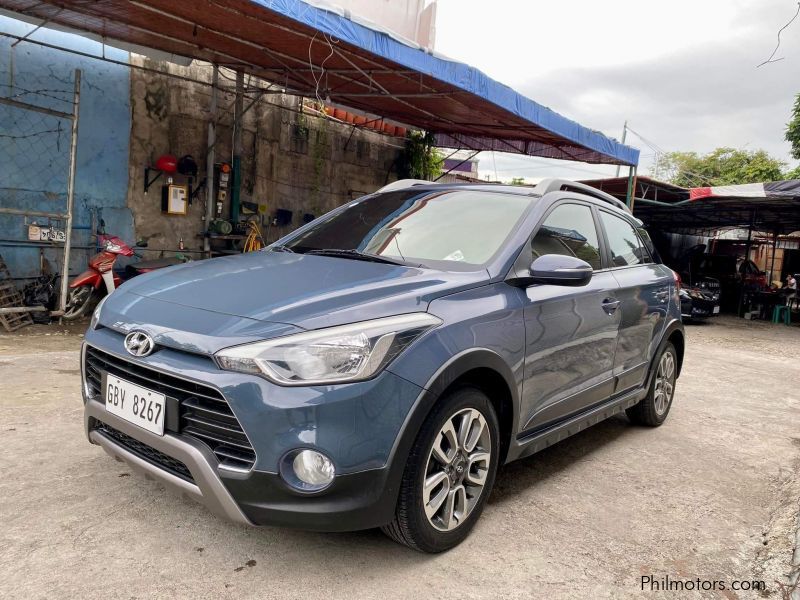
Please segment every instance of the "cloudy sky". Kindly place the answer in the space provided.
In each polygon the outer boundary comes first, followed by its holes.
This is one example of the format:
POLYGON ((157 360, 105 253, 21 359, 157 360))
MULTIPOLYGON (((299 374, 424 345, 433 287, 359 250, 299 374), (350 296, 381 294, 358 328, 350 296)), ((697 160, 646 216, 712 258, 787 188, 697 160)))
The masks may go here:
MULTIPOLYGON (((660 149, 706 152, 720 146, 765 150, 793 166, 783 134, 795 94, 800 93, 800 17, 782 33, 782 43, 775 57, 783 60, 757 68, 775 49, 778 30, 795 14, 798 0, 673 0, 666 2, 571 0, 529 2, 524 0, 438 0, 436 44, 438 51, 472 65, 527 96, 586 126, 619 139, 625 119, 633 130, 660 149)), ((587 178, 613 173, 613 167, 569 163, 503 154, 481 153, 480 172, 506 180, 514 176, 533 178, 554 175, 587 178)), ((651 172, 655 151, 631 132, 627 141, 642 150, 640 169, 651 172)))

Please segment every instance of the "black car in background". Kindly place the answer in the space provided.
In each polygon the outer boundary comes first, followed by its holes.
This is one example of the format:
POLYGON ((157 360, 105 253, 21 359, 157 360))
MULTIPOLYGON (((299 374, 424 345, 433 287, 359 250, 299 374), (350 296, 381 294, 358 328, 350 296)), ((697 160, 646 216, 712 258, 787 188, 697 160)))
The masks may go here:
POLYGON ((698 285, 682 285, 679 293, 682 317, 684 321, 705 319, 719 314, 721 309, 720 304, 720 300, 719 281, 709 278, 705 278, 698 285))

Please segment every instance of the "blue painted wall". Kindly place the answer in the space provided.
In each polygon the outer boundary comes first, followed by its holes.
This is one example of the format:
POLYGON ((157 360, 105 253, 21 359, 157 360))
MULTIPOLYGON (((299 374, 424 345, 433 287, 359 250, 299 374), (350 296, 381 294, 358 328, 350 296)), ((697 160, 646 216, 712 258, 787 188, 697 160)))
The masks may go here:
MULTIPOLYGON (((130 97, 130 68, 22 42, 12 48, 13 39, 0 37, 0 95, 67 112, 72 108, 62 100, 72 96, 74 69, 82 69, 82 77, 76 174, 73 243, 78 246, 92 246, 90 227, 93 215, 106 221, 106 229, 128 241, 134 241, 133 217, 126 206, 131 120, 130 97), (45 90, 38 94, 29 94, 29 90, 45 90)), ((0 206, 61 213, 66 209, 66 189, 70 133, 70 121, 0 105, 0 206)), ((21 247, 12 240, 27 240, 25 217, 0 215, 0 251, 15 278, 37 277, 40 271, 40 247, 21 247)), ((83 52, 127 62, 129 54, 71 34, 42 29, 31 35, 31 39, 83 52)), ((32 25, 0 16, 0 31, 23 36, 33 29, 32 25)), ((71 275, 83 271, 93 250, 79 249, 73 252, 70 268, 71 275)), ((61 249, 47 249, 43 252, 53 268, 60 269, 61 249)), ((46 219, 39 218, 38 222, 45 225, 46 219)))

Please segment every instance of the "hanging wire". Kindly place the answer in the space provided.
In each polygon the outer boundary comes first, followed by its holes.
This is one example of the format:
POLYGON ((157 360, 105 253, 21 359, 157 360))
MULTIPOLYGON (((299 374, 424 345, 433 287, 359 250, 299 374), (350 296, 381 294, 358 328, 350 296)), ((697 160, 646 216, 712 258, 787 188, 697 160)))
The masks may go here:
POLYGON ((320 85, 325 74, 325 65, 327 62, 335 53, 333 46, 335 44, 339 44, 338 38, 334 41, 328 34, 323 34, 325 40, 329 44, 330 53, 324 58, 319 67, 319 77, 317 77, 312 57, 312 48, 317 36, 317 31, 309 42, 308 52, 309 66, 311 74, 315 84, 315 91, 314 95, 319 105, 324 104, 319 93, 320 85))

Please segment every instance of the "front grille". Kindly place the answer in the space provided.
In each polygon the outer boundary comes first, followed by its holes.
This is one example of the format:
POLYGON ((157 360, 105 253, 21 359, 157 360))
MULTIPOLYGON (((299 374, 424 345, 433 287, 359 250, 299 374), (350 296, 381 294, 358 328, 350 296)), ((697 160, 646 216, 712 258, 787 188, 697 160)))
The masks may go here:
POLYGON ((96 421, 95 430, 104 434, 112 439, 118 444, 140 458, 173 474, 189 482, 194 482, 191 473, 184 463, 165 454, 151 447, 100 421, 96 421))
POLYGON ((102 384, 102 373, 106 372, 141 386, 164 394, 176 402, 167 402, 166 428, 202 441, 212 450, 222 465, 248 470, 255 464, 255 452, 225 398, 216 388, 192 382, 157 371, 101 351, 92 347, 86 347, 86 380, 93 394, 100 395, 102 384), (174 412, 178 413, 175 420, 174 412))

